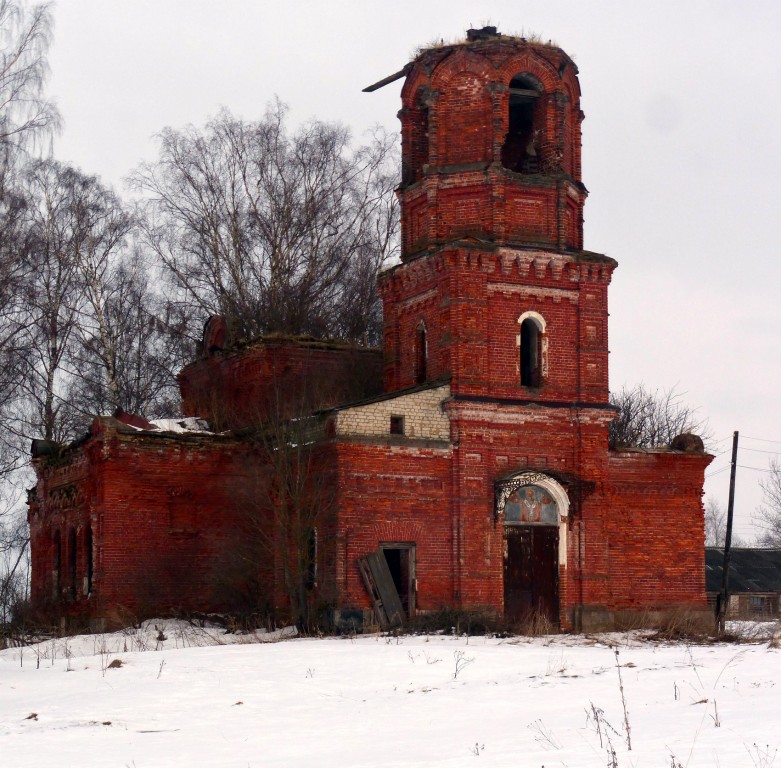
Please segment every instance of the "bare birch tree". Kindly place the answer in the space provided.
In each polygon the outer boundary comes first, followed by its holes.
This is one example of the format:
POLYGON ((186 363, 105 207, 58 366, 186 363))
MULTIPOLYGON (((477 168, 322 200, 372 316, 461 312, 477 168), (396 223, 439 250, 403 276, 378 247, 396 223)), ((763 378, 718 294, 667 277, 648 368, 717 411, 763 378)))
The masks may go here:
POLYGON ((64 398, 66 373, 63 368, 77 319, 77 253, 83 233, 79 229, 73 209, 82 181, 77 172, 52 160, 43 160, 32 163, 25 175, 28 196, 27 223, 30 241, 29 258, 31 268, 23 291, 29 314, 25 331, 27 338, 27 353, 18 360, 18 377, 25 397, 19 406, 19 429, 26 438, 38 436, 48 440, 62 440, 72 436, 72 414, 64 398))
POLYGON ((763 502, 756 511, 754 522, 760 531, 758 542, 761 546, 777 548, 781 546, 781 460, 777 457, 770 459, 770 469, 765 479, 759 481, 763 492, 763 502))
POLYGON ((15 402, 18 380, 17 360, 23 352, 22 337, 26 324, 26 306, 20 289, 29 273, 27 257, 28 237, 24 222, 27 200, 20 186, 21 163, 30 151, 38 146, 59 127, 60 118, 56 108, 43 94, 48 72, 47 53, 51 41, 52 21, 49 4, 30 6, 16 0, 0 0, 0 481, 3 485, 0 492, 0 609, 4 611, 20 589, 19 570, 25 559, 27 536, 26 524, 18 513, 19 491, 8 480, 22 465, 24 451, 13 430, 9 430, 9 404, 15 402))
POLYGON ((244 122, 224 111, 201 130, 191 126, 182 131, 165 129, 160 136, 160 157, 156 163, 143 165, 134 176, 135 187, 146 194, 145 229, 148 244, 163 263, 182 298, 197 307, 204 317, 217 314, 226 317, 236 338, 254 338, 270 331, 321 336, 352 334, 362 340, 371 322, 372 295, 357 298, 356 286, 367 287, 350 272, 355 263, 375 278, 377 265, 394 252, 397 225, 392 190, 396 164, 393 139, 378 132, 368 145, 352 149, 348 131, 341 126, 312 120, 291 134, 285 125, 286 108, 277 101, 269 106, 262 121, 244 122), (364 316, 363 321, 344 322, 340 314, 347 308, 364 316))
POLYGON ((610 402, 618 409, 617 417, 611 424, 609 430, 609 443, 611 448, 624 447, 650 448, 668 446, 676 436, 686 433, 696 433, 705 443, 711 435, 707 420, 698 415, 697 409, 691 407, 681 401, 681 395, 674 388, 651 390, 642 384, 626 387, 610 395, 610 402))
POLYGON ((175 377, 177 371, 191 358, 192 350, 184 333, 183 320, 175 316, 175 308, 151 288, 149 276, 156 271, 131 244, 121 249, 101 270, 90 270, 85 281, 85 296, 77 330, 78 342, 73 353, 73 365, 79 375, 73 379, 68 398, 79 411, 92 414, 111 413, 118 408, 150 419, 177 415, 179 403, 179 395, 175 377))
POLYGON ((43 97, 42 92, 49 72, 47 56, 52 36, 53 26, 49 3, 35 5, 31 7, 17 0, 0 0, 0 147, 8 152, 13 148, 27 149, 34 142, 59 125, 60 117, 55 105, 43 97))
POLYGON ((51 159, 32 163, 27 175, 30 274, 26 286, 28 351, 18 359, 18 376, 24 396, 17 408, 21 431, 27 437, 39 436, 59 441, 77 436, 92 416, 121 408, 153 418, 171 414, 175 397, 175 370, 183 364, 182 346, 171 337, 173 315, 164 298, 149 285, 153 267, 146 263, 130 238, 134 220, 117 196, 96 179, 51 159))
POLYGON ((722 505, 715 498, 707 497, 705 504, 705 545, 711 547, 724 547, 726 534, 726 513, 722 505))
MULTIPOLYGON (((26 322, 26 305, 21 293, 22 285, 30 269, 28 258, 29 236, 25 222, 28 200, 21 182, 21 163, 31 149, 39 145, 59 127, 60 117, 54 105, 44 97, 43 91, 48 74, 47 52, 51 41, 52 21, 49 4, 30 6, 16 0, 0 0, 0 371, 0 399, 4 405, 13 397, 17 379, 14 362, 20 353, 20 333, 26 322)), ((4 429, 0 441, 8 450, 4 452, 3 466, 10 469, 16 465, 17 455, 15 448, 8 448, 8 437, 4 429)))

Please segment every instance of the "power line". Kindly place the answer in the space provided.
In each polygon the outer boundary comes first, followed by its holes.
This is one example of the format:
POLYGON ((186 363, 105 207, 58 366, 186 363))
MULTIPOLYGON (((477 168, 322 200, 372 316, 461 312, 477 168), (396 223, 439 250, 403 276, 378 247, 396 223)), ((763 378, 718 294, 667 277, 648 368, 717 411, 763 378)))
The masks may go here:
POLYGON ((766 442, 773 443, 781 445, 781 440, 774 440, 763 438, 744 436, 745 439, 749 439, 756 440, 762 442, 766 442))
POLYGON ((718 445, 732 439, 732 435, 730 435, 723 438, 716 440, 712 441, 713 446, 718 445))
POLYGON ((729 452, 730 450, 730 448, 728 448, 718 453, 712 455, 716 458, 729 452))

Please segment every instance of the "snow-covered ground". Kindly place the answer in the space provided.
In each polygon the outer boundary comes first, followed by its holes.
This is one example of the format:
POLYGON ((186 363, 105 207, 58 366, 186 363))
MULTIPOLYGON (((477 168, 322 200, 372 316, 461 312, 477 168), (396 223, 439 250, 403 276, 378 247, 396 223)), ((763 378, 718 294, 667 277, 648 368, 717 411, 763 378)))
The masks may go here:
POLYGON ((157 621, 140 630, 49 641, 38 646, 0 651, 0 767, 94 766, 143 768, 171 766, 271 767, 423 766, 578 767, 781 767, 781 652, 762 644, 658 644, 635 634, 596 637, 496 638, 421 636, 273 640, 280 637, 226 635, 219 629, 200 630, 181 623, 157 621))

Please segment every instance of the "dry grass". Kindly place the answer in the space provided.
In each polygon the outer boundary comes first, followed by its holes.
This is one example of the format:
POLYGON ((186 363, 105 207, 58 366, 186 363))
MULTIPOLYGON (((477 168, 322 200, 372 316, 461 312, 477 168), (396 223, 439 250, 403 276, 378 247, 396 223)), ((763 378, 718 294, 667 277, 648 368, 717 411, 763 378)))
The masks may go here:
POLYGON ((530 637, 540 637, 559 633, 558 625, 553 622, 546 614, 540 611, 534 611, 529 613, 526 617, 512 627, 513 631, 517 634, 530 637))
POLYGON ((715 628, 714 618, 708 613, 683 607, 660 611, 650 626, 656 631, 648 637, 652 640, 699 642, 706 642, 713 639, 715 628))
MULTIPOLYGON (((497 36, 491 40, 513 41, 556 48, 560 47, 556 41, 551 39, 545 39, 542 34, 533 30, 526 30, 522 28, 519 32, 503 33, 497 30, 497 36)), ((475 41, 470 41, 464 36, 456 38, 445 38, 433 39, 415 48, 410 56, 412 60, 429 51, 467 45, 476 46, 486 42, 481 40, 475 41)), ((491 25, 487 23, 476 28, 491 25)))
POLYGON ((507 632, 507 627, 496 616, 494 612, 487 610, 467 610, 447 609, 443 608, 435 612, 418 615, 413 619, 405 624, 401 631, 408 634, 482 635, 502 634, 507 632))

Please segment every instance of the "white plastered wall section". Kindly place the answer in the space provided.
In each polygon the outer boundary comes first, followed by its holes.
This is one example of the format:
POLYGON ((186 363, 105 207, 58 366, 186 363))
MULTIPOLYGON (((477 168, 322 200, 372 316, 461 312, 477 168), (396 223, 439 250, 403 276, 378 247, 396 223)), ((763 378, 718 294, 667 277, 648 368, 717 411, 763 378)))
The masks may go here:
POLYGON ((442 386, 406 394, 401 394, 395 397, 339 410, 336 417, 336 435, 385 436, 391 435, 391 417, 403 417, 403 433, 405 437, 422 439, 443 440, 450 440, 450 426, 449 419, 442 406, 443 402, 450 396, 450 385, 442 386))

